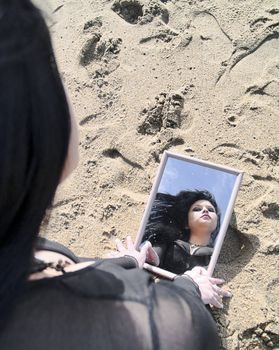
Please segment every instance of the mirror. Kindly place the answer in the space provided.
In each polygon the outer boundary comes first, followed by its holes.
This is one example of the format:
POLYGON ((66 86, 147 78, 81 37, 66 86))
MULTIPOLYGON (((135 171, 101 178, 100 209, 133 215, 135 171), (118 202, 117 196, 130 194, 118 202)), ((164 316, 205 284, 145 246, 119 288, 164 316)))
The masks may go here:
POLYGON ((243 173, 234 169, 189 157, 176 154, 165 151, 154 183, 135 243, 137 248, 146 240, 150 241, 159 258, 159 263, 155 256, 148 256, 148 263, 144 265, 146 269, 158 275, 171 279, 196 266, 202 266, 208 269, 208 275, 212 275, 219 255, 230 220, 243 173))

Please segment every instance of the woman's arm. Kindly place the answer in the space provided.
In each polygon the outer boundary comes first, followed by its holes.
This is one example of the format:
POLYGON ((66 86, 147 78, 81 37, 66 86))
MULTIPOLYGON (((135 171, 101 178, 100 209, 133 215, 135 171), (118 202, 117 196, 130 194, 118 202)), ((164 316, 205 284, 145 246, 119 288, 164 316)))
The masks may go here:
POLYGON ((153 303, 153 307, 154 323, 156 323, 158 347, 162 350, 172 349, 181 350, 219 350, 219 342, 216 324, 201 299, 199 289, 195 283, 190 279, 179 276, 174 282, 164 281, 157 283, 154 287, 156 299, 153 303))

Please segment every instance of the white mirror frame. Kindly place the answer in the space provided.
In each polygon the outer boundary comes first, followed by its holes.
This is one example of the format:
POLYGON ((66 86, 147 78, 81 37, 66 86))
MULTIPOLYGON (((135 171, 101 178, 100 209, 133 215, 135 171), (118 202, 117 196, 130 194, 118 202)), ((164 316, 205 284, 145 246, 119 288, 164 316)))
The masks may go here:
MULTIPOLYGON (((237 195, 243 176, 243 172, 226 166, 219 165, 206 161, 195 158, 169 152, 165 151, 162 157, 156 177, 147 203, 136 239, 135 244, 136 249, 139 249, 145 230, 145 228, 149 218, 153 203, 157 194, 167 161, 169 157, 180 160, 218 170, 232 174, 236 176, 235 183, 230 198, 225 214, 224 218, 222 223, 214 245, 214 250, 207 269, 209 276, 212 276, 221 250, 222 246, 230 221, 237 195)), ((165 278, 173 280, 178 275, 158 267, 145 263, 144 268, 149 271, 165 278)))

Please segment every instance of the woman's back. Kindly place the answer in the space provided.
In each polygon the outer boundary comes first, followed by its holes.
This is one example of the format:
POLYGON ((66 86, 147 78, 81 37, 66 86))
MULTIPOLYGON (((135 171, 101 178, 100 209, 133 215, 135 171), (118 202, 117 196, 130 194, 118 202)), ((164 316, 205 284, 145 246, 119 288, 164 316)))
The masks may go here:
POLYGON ((127 270, 110 263, 103 262, 94 267, 90 266, 78 271, 53 278, 43 279, 29 282, 24 292, 18 301, 10 320, 0 335, 0 342, 1 350, 64 349, 136 349, 171 349, 176 350, 185 349, 194 350, 218 349, 218 342, 215 325, 210 315, 205 309, 198 292, 192 282, 185 278, 181 277, 174 282, 164 282, 155 283, 148 274, 138 269, 127 270))

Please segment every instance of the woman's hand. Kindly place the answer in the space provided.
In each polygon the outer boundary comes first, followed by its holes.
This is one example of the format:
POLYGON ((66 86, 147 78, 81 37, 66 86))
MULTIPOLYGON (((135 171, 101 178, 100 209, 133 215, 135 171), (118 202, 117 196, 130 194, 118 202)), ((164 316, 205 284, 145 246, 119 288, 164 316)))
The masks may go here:
POLYGON ((201 294, 201 298, 205 304, 210 304, 218 308, 223 308, 222 297, 232 297, 231 293, 222 289, 218 285, 222 284, 226 281, 218 278, 208 277, 206 269, 200 267, 196 267, 191 270, 184 273, 190 276, 199 287, 201 294))
MULTIPOLYGON (((158 255, 154 248, 153 248, 151 244, 147 251, 146 260, 146 262, 152 264, 154 266, 159 266, 160 262, 159 256, 158 255)), ((148 241, 144 241, 140 246, 140 248, 147 242, 151 243, 148 241)))
POLYGON ((153 259, 154 260, 155 258, 155 263, 157 262, 156 259, 156 255, 158 259, 159 259, 150 242, 146 240, 140 247, 140 251, 136 250, 133 242, 131 237, 129 235, 126 239, 126 245, 124 245, 119 239, 115 239, 118 252, 114 252, 109 256, 112 257, 117 257, 128 256, 132 257, 137 260, 138 264, 139 267, 142 268, 144 264, 148 257, 153 259))

